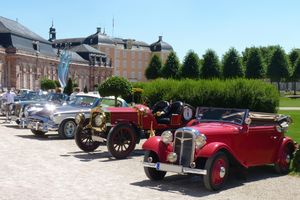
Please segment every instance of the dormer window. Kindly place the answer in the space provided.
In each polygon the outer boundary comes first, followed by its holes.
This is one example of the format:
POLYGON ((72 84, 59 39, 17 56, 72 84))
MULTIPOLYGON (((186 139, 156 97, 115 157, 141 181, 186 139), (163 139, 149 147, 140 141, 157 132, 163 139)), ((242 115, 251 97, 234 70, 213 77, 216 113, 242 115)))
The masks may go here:
POLYGON ((40 41, 33 41, 32 46, 33 44, 33 48, 34 50, 39 52, 40 51, 39 42, 40 41))

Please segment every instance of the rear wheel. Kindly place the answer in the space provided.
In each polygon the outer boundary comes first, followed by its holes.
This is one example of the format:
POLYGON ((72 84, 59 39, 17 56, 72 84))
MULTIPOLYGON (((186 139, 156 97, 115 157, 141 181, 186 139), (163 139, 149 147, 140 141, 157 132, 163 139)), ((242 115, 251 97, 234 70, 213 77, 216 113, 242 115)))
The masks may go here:
POLYGON ((136 132, 131 125, 127 124, 119 124, 111 129, 107 137, 107 147, 109 151, 112 155, 113 156, 118 159, 123 159, 127 157, 134 149, 136 144, 137 136, 136 132))
POLYGON ((228 159, 225 153, 221 152, 219 152, 210 158, 208 158, 205 164, 205 169, 207 170, 207 174, 203 177, 204 184, 207 189, 212 190, 218 190, 222 188, 225 184, 228 176, 229 168, 229 164, 228 159))
POLYGON ((290 165, 292 158, 292 153, 288 145, 286 145, 279 153, 279 160, 276 164, 275 162, 275 169, 277 173, 282 174, 287 174, 289 171, 290 165))
POLYGON ((35 135, 40 137, 45 136, 45 133, 47 133, 39 130, 37 130, 31 129, 31 132, 35 135))
POLYGON ((83 128, 78 126, 75 132, 75 141, 78 147, 82 150, 86 152, 91 152, 98 148, 100 144, 100 142, 94 141, 91 136, 91 129, 87 128, 83 128))
MULTIPOLYGON (((167 172, 161 171, 159 171, 154 168, 146 167, 144 167, 144 171, 147 177, 151 180, 161 180, 165 177, 166 173, 167 172)), ((149 162, 149 158, 151 157, 152 163, 156 163, 159 162, 159 158, 158 157, 154 152, 150 151, 146 151, 144 157, 144 162, 149 162)))

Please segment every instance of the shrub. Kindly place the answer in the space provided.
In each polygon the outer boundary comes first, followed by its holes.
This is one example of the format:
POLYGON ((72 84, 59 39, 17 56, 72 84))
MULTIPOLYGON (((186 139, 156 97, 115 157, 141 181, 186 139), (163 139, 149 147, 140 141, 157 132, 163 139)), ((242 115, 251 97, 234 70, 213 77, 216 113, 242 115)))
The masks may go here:
POLYGON ((41 80, 41 89, 44 90, 55 89, 56 87, 55 81, 54 81, 50 79, 45 78, 41 80))
POLYGON ((144 91, 142 94, 143 98, 147 100, 150 106, 154 105, 157 101, 162 100, 175 101, 179 100, 190 104, 195 107, 202 106, 236 108, 247 108, 252 111, 267 112, 276 112, 279 102, 279 94, 275 87, 268 83, 258 80, 235 79, 225 80, 213 79, 215 80, 194 80, 188 79, 179 81, 175 80, 163 80, 161 79, 146 83, 140 86, 144 91))

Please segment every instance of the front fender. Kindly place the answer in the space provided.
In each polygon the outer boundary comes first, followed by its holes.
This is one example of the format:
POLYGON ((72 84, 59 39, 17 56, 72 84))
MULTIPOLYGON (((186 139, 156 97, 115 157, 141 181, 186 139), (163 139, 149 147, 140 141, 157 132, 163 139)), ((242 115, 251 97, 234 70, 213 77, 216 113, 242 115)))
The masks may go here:
POLYGON ((167 154, 168 145, 167 145, 164 143, 162 141, 160 136, 153 136, 155 137, 150 137, 150 138, 146 140, 142 147, 144 150, 151 151, 155 152, 158 156, 159 157, 159 161, 164 162, 166 162, 167 154))
POLYGON ((236 155, 234 152, 227 144, 218 142, 214 142, 206 145, 201 149, 197 151, 196 152, 196 157, 204 157, 208 158, 213 156, 216 153, 221 150, 224 150, 231 154, 232 157, 241 164, 245 167, 246 167, 236 155))

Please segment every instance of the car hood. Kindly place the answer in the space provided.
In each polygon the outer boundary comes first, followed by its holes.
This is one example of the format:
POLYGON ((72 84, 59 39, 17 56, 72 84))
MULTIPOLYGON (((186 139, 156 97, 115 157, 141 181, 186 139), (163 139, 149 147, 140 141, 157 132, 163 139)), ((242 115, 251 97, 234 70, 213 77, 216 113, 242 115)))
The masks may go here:
POLYGON ((91 107, 83 107, 71 105, 62 105, 64 106, 59 106, 53 111, 55 115, 58 114, 67 113, 71 114, 72 113, 87 112, 89 112, 91 109, 91 107))
POLYGON ((242 126, 240 126, 236 124, 227 123, 217 122, 201 122, 197 125, 190 127, 197 130, 201 133, 206 135, 207 136, 212 135, 231 134, 240 132, 242 126))

